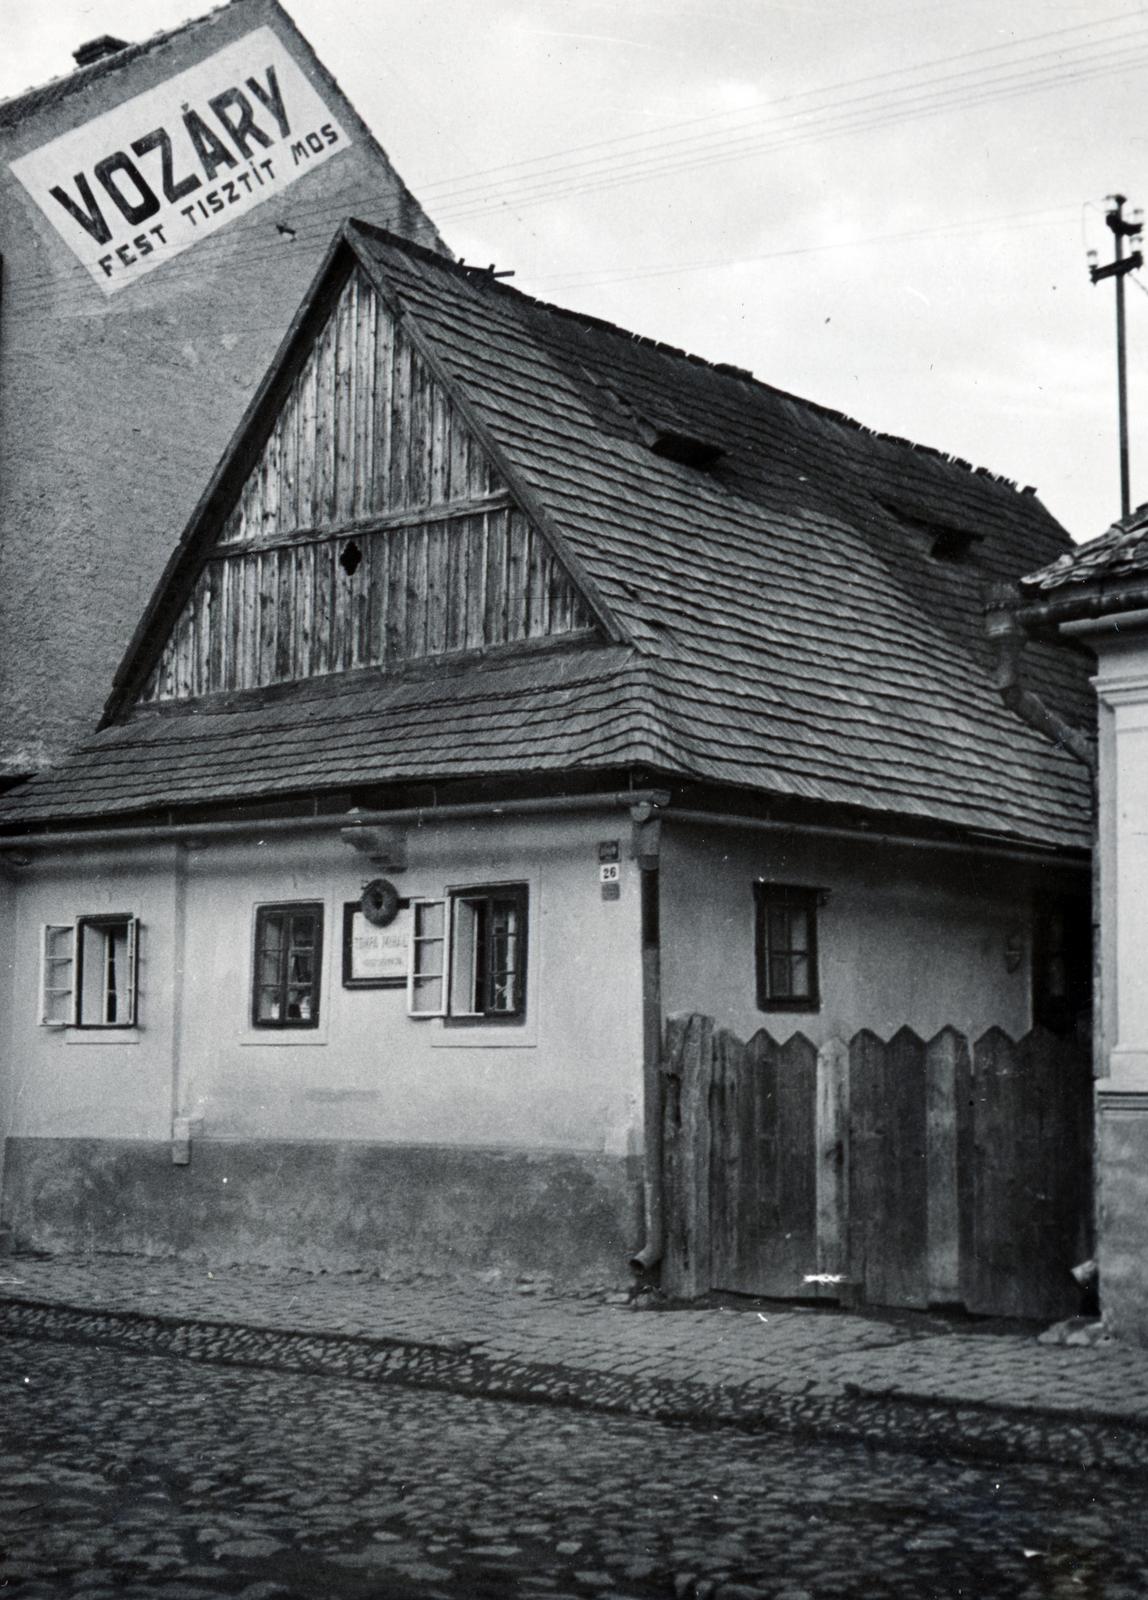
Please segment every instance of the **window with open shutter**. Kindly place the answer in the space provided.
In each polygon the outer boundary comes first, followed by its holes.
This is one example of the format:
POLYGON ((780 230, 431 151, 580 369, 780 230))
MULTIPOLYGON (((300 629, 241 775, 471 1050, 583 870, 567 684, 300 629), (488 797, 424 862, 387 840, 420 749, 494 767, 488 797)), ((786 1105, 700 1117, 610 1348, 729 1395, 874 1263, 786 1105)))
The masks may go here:
POLYGON ((82 915, 72 924, 47 925, 43 931, 41 971, 41 1022, 44 1026, 94 1028, 129 1028, 137 1026, 139 920, 127 914, 82 915))
POLYGON ((411 947, 408 974, 408 1013, 413 1016, 427 1017, 444 1016, 447 1010, 450 950, 450 902, 445 899, 412 900, 411 947))

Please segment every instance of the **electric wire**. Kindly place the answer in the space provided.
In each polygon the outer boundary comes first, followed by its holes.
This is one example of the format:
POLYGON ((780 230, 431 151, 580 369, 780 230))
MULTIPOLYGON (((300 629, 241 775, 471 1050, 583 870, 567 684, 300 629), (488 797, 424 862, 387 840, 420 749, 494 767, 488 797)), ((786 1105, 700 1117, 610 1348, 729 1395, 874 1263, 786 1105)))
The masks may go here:
POLYGON ((449 200, 434 207, 439 223, 466 221, 510 204, 523 207, 592 192, 602 193, 640 181, 662 178, 777 150, 821 142, 826 138, 893 127, 918 119, 1000 102, 1067 84, 1083 84, 1099 77, 1136 71, 1148 64, 1148 54, 1131 55, 1122 51, 1073 67, 995 80, 976 92, 945 95, 923 92, 885 108, 872 107, 858 112, 834 108, 819 119, 788 131, 772 130, 669 160, 653 154, 647 159, 606 169, 574 181, 550 177, 505 196, 471 200, 452 207, 449 200))
MULTIPOLYGON (((529 157, 438 180, 430 179, 421 186, 420 192, 430 197, 445 189, 440 198, 457 199, 457 189, 469 187, 470 180, 481 178, 503 178, 518 170, 563 159, 589 151, 655 138, 664 143, 664 136, 677 130, 739 116, 759 116, 759 108, 744 108, 737 110, 723 110, 571 147, 567 150, 529 157)), ((950 56, 845 80, 833 85, 793 92, 772 102, 771 108, 811 98, 837 95, 844 90, 945 66, 984 55, 1022 49, 1047 40, 1128 22, 1127 13, 1028 36, 1008 44, 985 46, 950 56)), ((1110 44, 1111 40, 1099 40, 1097 48, 1110 44)))
MULTIPOLYGON (((986 96, 982 94, 972 101, 938 104, 934 98, 922 107, 919 99, 881 112, 879 123, 863 121, 845 125, 830 122, 820 129, 816 124, 807 126, 762 147, 765 151, 779 146, 814 142, 846 132, 868 131, 868 127, 903 120, 906 108, 915 115, 930 114, 944 110, 963 109, 965 104, 983 103, 986 96)), ((328 235, 334 229, 322 226, 322 218, 346 217, 349 201, 345 198, 330 205, 310 209, 306 226, 295 230, 296 236, 311 240, 321 234, 328 235)), ((1093 62, 1088 73, 1074 69, 1058 72, 1055 81, 1087 81, 1090 77, 1111 71, 1130 71, 1142 64, 1141 58, 1131 58, 1125 55, 1114 61, 1107 57, 1099 62, 1093 62)), ((34 306, 38 289, 53 282, 50 274, 42 273, 11 286, 13 298, 19 296, 25 307, 34 306)), ((250 242, 230 257, 231 261, 259 259, 285 247, 279 240, 250 242)), ((1034 86, 1030 78, 1024 76, 1020 81, 1010 80, 1004 85, 999 79, 987 86, 994 98, 1011 98, 1014 94, 1030 92, 1034 86), (1008 91, 1004 96, 1000 92, 1002 87, 1008 91)), ((174 263, 164 269, 169 280, 182 273, 198 270, 199 263, 174 263)), ((449 220, 467 220, 493 207, 485 206, 450 214, 449 220)), ((678 164, 671 170, 678 171, 700 164, 708 164, 711 158, 708 154, 688 164, 678 164)), ((44 304, 57 292, 53 287, 44 287, 44 304)), ((581 192, 578 188, 563 186, 561 193, 565 195, 581 192)), ((648 174, 625 175, 625 181, 637 181, 648 174)), ((1049 81, 1046 73, 1035 86, 1048 87, 1049 81)), ((492 206, 501 207, 505 202, 496 199, 492 206)), ((595 187, 603 187, 599 180, 595 187)))

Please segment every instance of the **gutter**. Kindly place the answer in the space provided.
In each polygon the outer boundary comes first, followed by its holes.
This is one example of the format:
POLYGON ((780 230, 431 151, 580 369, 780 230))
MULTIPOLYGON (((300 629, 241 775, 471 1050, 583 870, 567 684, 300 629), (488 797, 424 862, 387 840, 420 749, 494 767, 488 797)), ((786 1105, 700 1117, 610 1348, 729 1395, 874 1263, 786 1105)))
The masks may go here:
MULTIPOLYGON (((1024 646, 1032 629, 1089 614, 1079 595, 1024 606, 1018 586, 998 583, 990 590, 985 611, 985 630, 993 655, 994 681, 1005 705, 1033 728, 1063 748, 1086 768, 1090 775, 1093 801, 1093 838, 1091 856, 1092 987, 1092 1067, 1094 1080, 1103 1075, 1104 1057, 1103 979, 1101 933, 1101 894, 1097 804, 1098 749, 1078 728, 1074 727, 1021 683, 1021 662, 1024 646)), ((1121 593, 1129 602, 1129 610, 1148 598, 1148 585, 1136 585, 1121 593)), ((1097 596, 1088 605, 1102 605, 1097 596)))
POLYGON ((1011 585, 993 585, 988 604, 989 614, 1006 604, 1013 609, 1025 630, 1031 630, 1064 622, 1104 617, 1118 620, 1121 615, 1148 606, 1148 582, 1140 581, 1117 586, 1111 585, 1081 593, 1077 587, 1055 599, 1027 602, 1023 600, 1018 589, 1011 585), (1006 590, 1010 598, 1006 601, 1006 590))
POLYGON ((167 824, 140 824, 89 830, 63 830, 0 838, 0 853, 18 858, 31 852, 143 842, 192 844, 255 836, 336 831, 352 834, 359 829, 405 823, 421 827, 447 821, 592 811, 647 805, 658 809, 667 806, 671 797, 666 790, 635 790, 515 800, 436 805, 389 810, 358 810, 301 817, 167 824))
POLYGON ((992 586, 985 612, 985 631, 993 657, 993 682, 1005 706, 1044 737, 1063 748, 1086 768, 1095 780, 1097 769, 1097 752, 1088 737, 1023 685, 1021 674, 1022 657, 1029 628, 1053 620, 1052 609, 1056 601, 1033 607, 1021 607, 1019 590, 1010 583, 992 586))

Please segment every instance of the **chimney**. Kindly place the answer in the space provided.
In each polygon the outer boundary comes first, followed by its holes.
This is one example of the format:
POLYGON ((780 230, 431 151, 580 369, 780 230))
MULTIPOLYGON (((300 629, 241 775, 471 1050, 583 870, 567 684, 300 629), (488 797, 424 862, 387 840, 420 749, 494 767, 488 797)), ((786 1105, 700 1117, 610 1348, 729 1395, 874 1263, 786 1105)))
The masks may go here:
POLYGON ((77 66, 83 68, 128 48, 128 42, 109 35, 103 35, 80 46, 73 54, 77 66))

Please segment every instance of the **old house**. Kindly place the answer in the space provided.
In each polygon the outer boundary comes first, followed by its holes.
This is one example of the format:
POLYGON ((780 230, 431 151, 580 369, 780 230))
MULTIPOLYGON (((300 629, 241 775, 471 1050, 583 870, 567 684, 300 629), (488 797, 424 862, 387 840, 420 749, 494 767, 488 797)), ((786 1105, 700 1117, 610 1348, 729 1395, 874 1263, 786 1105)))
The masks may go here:
MULTIPOLYGON (((3 1046, 13 1066, 5 1115, 4 1223, 15 1238, 44 1245, 227 1254, 231 1259, 499 1264, 613 1275, 635 1250, 654 1260, 663 1019, 702 1011, 736 1032, 823 1045, 835 1038, 1071 1028, 1050 931, 1087 912, 1090 792, 1076 763, 1000 705, 982 632, 982 589, 1062 556, 1069 540, 1031 492, 705 361, 549 305, 371 225, 346 224, 190 520, 118 669, 100 728, 58 769, 23 784, 2 801, 0 847, 15 906, 3 1046)), ((1051 701, 1085 715, 1088 681, 1070 655, 1041 645, 1030 666, 1051 701)))
POLYGON ((1097 857, 1101 938, 1101 971, 1097 1063, 1098 1252, 1102 1310, 1115 1332, 1148 1344, 1148 994, 1143 961, 1148 873, 1143 822, 1148 799, 1148 514, 1143 506, 1100 536, 1023 579, 1017 617, 1036 640, 1056 639, 1066 652, 1086 650, 1095 660, 1098 727, 1097 857))
POLYGON ((208 15, 139 43, 102 36, 76 50, 76 71, 0 104, 0 461, 0 782, 51 764, 95 724, 106 687, 178 533, 271 359, 341 217, 355 212, 435 249, 442 242, 369 130, 276 0, 232 0, 208 15))

